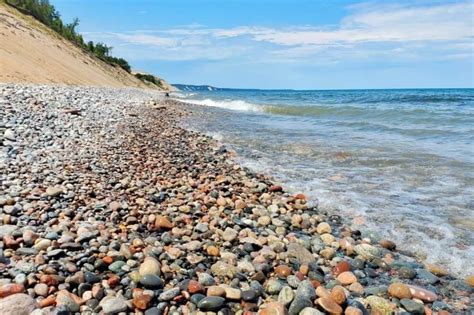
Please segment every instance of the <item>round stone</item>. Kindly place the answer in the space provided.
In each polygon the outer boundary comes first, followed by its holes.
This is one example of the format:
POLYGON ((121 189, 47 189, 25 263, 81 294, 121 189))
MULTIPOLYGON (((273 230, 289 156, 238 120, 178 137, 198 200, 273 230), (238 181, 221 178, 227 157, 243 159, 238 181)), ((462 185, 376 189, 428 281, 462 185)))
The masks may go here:
POLYGON ((343 285, 349 285, 358 281, 355 275, 350 271, 346 271, 344 272, 343 272, 337 276, 337 280, 343 285))
POLYGON ((169 301, 173 299, 180 294, 180 288, 178 287, 174 288, 172 288, 164 291, 164 292, 159 295, 158 299, 161 301, 169 301))
POLYGON ((160 263, 155 258, 151 257, 146 257, 143 262, 140 266, 139 269, 139 273, 141 276, 150 275, 157 275, 159 276, 161 272, 160 269, 160 263))
POLYGON ((381 314, 392 314, 393 312, 393 308, 391 304, 385 299, 381 297, 372 295, 366 298, 366 302, 370 307, 373 312, 377 312, 381 314))
POLYGON ((349 262, 345 261, 340 261, 342 262, 337 263, 335 267, 334 267, 332 271, 333 271, 334 276, 338 277, 337 276, 344 272, 349 271, 351 270, 351 266, 350 266, 349 262))
POLYGON ((107 296, 103 299, 102 299, 99 305, 102 307, 102 311, 106 314, 113 314, 117 313, 124 312, 126 311, 128 307, 126 302, 124 298, 120 296, 114 297, 116 296, 107 296))
POLYGON ((225 295, 225 289, 223 287, 217 286, 210 286, 207 290, 207 296, 221 296, 221 297, 225 295))
POLYGON ((396 249, 396 244, 390 240, 382 239, 379 243, 381 247, 385 248, 392 251, 396 249))
POLYGON ((392 283, 388 288, 388 292, 390 296, 402 299, 407 298, 405 299, 410 299, 412 296, 411 292, 408 286, 402 283, 392 283))
POLYGON ((344 312, 344 315, 363 315, 364 313, 358 308, 351 306, 350 306, 346 308, 344 312))
POLYGON ((335 302, 329 298, 326 298, 322 297, 324 298, 319 298, 317 299, 317 303, 327 312, 331 314, 342 314, 342 308, 335 302))
POLYGON ((259 295, 257 291, 253 289, 247 289, 249 290, 244 290, 241 295, 243 300, 246 301, 252 301, 256 299, 259 295))
POLYGON ((237 238, 238 234, 238 233, 235 229, 228 227, 227 227, 222 236, 222 238, 226 241, 232 242, 233 241, 237 238))
POLYGON ((147 274, 140 279, 140 283, 146 288, 154 289, 158 289, 163 287, 163 282, 159 276, 151 274, 147 274))
POLYGON ((324 315, 323 313, 316 309, 311 307, 306 307, 298 314, 301 315, 324 315))
POLYGON ((292 269, 289 267, 285 265, 280 265, 274 268, 275 272, 280 278, 285 278, 292 274, 292 269))
POLYGON ((36 306, 36 303, 34 299, 28 295, 21 293, 17 293, 19 294, 14 294, 4 298, 0 300, 0 314, 8 314, 27 315, 32 313, 36 306))
POLYGON ((198 308, 203 311, 218 311, 224 305, 225 301, 225 299, 221 297, 213 296, 209 296, 200 300, 198 304, 198 308))
POLYGON ((231 300, 240 300, 241 298, 241 290, 233 288, 225 288, 225 295, 226 299, 231 300))
POLYGON ((417 298, 423 301, 428 302, 433 302, 437 300, 438 296, 434 293, 433 292, 423 288, 417 286, 409 285, 408 286, 409 288, 413 298, 417 298))
POLYGON ((337 304, 342 305, 346 300, 346 294, 344 288, 341 286, 336 286, 332 288, 330 295, 331 299, 337 303, 337 304))
POLYGON ((284 286, 279 293, 278 298, 278 302, 279 302, 286 306, 290 304, 293 300, 295 296, 294 292, 292 288, 288 286, 284 286))
POLYGON ((34 291, 36 295, 46 297, 48 294, 48 286, 46 284, 42 283, 35 284, 34 291))
POLYGON ((274 295, 279 293, 283 287, 280 281, 272 279, 270 279, 270 280, 266 282, 265 287, 266 292, 269 294, 274 295))
POLYGON ((156 227, 160 229, 167 230, 173 229, 174 225, 168 218, 164 216, 158 215, 156 218, 155 223, 154 222, 155 226, 156 227))
POLYGON ((311 300, 305 297, 297 295, 291 303, 288 311, 289 315, 298 315, 303 309, 307 307, 311 307, 313 304, 311 300))
POLYGON ((284 305, 280 303, 276 302, 272 302, 267 304, 266 305, 262 310, 261 310, 259 314, 262 315, 287 315, 288 313, 284 305))
POLYGON ((416 314, 421 315, 425 314, 424 307, 423 303, 416 302, 410 299, 401 299, 400 302, 405 309, 406 310, 412 314, 416 314))
POLYGON ((322 223, 319 223, 316 229, 318 234, 332 233, 331 232, 331 228, 329 224, 325 222, 320 222, 322 223))

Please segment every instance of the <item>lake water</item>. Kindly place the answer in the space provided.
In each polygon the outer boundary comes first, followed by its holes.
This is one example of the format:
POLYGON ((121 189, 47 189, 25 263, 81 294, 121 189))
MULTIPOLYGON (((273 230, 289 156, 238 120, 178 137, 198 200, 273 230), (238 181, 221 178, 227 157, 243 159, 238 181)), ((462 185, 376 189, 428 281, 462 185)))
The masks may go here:
POLYGON ((336 90, 332 91, 234 90, 182 93, 179 97, 181 101, 207 106, 205 119, 200 118, 189 120, 190 127, 213 136, 238 152, 240 162, 254 170, 271 175, 291 191, 305 193, 313 203, 319 203, 319 208, 346 217, 349 223, 362 230, 370 231, 397 242, 399 248, 423 259, 445 265, 456 275, 473 274, 474 246, 474 89, 411 89, 407 90, 336 90))

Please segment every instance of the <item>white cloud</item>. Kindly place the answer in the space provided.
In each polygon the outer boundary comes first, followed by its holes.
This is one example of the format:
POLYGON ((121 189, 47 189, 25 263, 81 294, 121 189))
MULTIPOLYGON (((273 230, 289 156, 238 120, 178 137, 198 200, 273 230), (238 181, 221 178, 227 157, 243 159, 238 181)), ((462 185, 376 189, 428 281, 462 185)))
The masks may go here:
POLYGON ((169 38, 151 35, 143 34, 131 34, 111 33, 118 39, 129 43, 136 44, 156 46, 163 47, 173 47, 178 46, 179 40, 175 38, 169 38))
POLYGON ((285 30, 276 30, 272 32, 254 33, 254 40, 265 41, 281 45, 323 45, 339 43, 380 42, 462 40, 473 39, 473 23, 474 9, 472 3, 451 4, 426 7, 397 7, 391 6, 385 7, 380 5, 365 12, 357 12, 345 18, 337 29, 329 30, 319 30, 315 28, 302 30, 297 28, 285 30))
POLYGON ((134 50, 138 57, 168 60, 187 60, 200 59, 219 60, 233 58, 260 58, 266 61, 273 59, 280 61, 285 60, 292 62, 298 59, 311 58, 324 55, 325 59, 336 63, 338 58, 362 58, 393 55, 397 57, 404 56, 411 60, 434 52, 427 53, 427 46, 436 50, 440 56, 444 53, 441 47, 444 43, 452 49, 447 55, 464 58, 470 51, 472 56, 472 41, 474 37, 474 28, 473 21, 474 11, 473 2, 456 3, 421 6, 367 4, 350 7, 350 14, 340 21, 338 26, 296 26, 281 28, 274 28, 255 26, 242 26, 230 28, 210 28, 200 25, 191 25, 159 30, 140 30, 123 33, 88 33, 94 40, 101 40, 105 38, 123 49, 134 50))

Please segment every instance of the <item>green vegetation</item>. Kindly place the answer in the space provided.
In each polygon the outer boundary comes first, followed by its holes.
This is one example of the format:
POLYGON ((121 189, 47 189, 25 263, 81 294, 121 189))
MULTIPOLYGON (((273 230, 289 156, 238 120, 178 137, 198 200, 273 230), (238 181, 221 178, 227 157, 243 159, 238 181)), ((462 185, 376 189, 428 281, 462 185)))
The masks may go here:
POLYGON ((139 79, 143 81, 146 81, 154 84, 157 86, 162 87, 162 82, 154 76, 149 74, 136 73, 135 76, 139 79))
POLYGON ((118 66, 130 73, 131 69, 129 63, 124 59, 111 56, 112 47, 108 46, 103 43, 95 43, 90 41, 86 44, 82 36, 83 35, 77 33, 76 29, 79 23, 79 19, 75 18, 72 23, 66 24, 61 20, 59 12, 50 4, 48 0, 6 0, 6 3, 26 14, 30 15, 45 25, 53 30, 66 39, 72 42, 86 51, 91 53, 102 60, 112 65, 118 66))

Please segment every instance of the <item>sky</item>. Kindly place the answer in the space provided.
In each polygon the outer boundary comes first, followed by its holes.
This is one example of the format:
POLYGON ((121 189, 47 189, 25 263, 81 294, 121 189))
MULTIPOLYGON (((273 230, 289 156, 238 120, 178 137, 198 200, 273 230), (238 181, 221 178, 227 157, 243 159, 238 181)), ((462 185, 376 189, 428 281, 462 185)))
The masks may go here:
POLYGON ((171 83, 206 84, 220 87, 253 88, 329 89, 474 87, 474 1, 427 1, 423 0, 401 1, 297 0, 251 0, 186 0, 50 0, 67 23, 76 17, 81 21, 78 30, 86 40, 101 41, 113 47, 112 53, 129 61, 133 69, 149 72, 163 78, 171 83))

